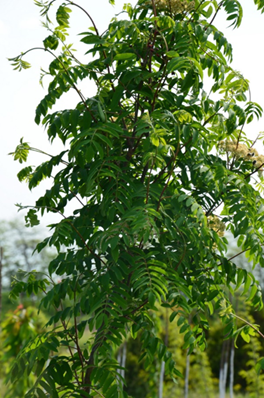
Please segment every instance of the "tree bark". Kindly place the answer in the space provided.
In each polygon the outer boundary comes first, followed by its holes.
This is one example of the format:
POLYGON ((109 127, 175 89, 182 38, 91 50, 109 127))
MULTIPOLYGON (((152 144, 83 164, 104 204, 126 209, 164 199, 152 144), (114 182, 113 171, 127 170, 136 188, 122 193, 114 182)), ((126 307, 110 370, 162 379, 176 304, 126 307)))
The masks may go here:
POLYGON ((161 398, 163 397, 163 387, 164 377, 165 367, 165 363, 163 360, 161 363, 160 373, 159 382, 159 393, 158 397, 161 398))
POLYGON ((234 397, 233 393, 234 379, 234 359, 235 355, 234 346, 234 340, 233 338, 231 342, 230 357, 230 373, 229 388, 230 398, 232 398, 234 397))
POLYGON ((118 352, 117 360, 119 364, 122 368, 123 369, 117 369, 117 373, 122 377, 121 381, 122 387, 124 383, 123 380, 124 378, 125 380, 125 367, 126 361, 127 349, 127 345, 125 341, 124 343, 121 347, 118 352))
MULTIPOLYGON (((165 362, 163 361, 162 360, 160 369, 159 386, 158 398, 163 398, 163 388, 164 380, 165 366, 165 362)), ((166 308, 165 323, 165 337, 164 342, 166 346, 168 346, 169 336, 169 327, 168 312, 168 308, 166 308)))
POLYGON ((187 352, 186 359, 186 363, 185 380, 185 385, 184 394, 184 398, 188 398, 188 394, 189 380, 190 361, 190 354, 189 356, 187 352))
POLYGON ((220 365, 219 382, 219 397, 221 398, 225 398, 226 387, 227 377, 228 366, 229 348, 230 343, 228 339, 223 342, 222 349, 220 365))

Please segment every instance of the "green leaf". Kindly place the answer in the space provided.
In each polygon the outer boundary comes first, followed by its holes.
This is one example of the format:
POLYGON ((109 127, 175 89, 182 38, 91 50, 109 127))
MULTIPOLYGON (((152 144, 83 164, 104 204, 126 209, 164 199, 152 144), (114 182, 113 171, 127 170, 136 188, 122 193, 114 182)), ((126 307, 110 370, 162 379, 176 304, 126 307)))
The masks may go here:
POLYGON ((154 293, 153 295, 153 293, 151 290, 148 294, 148 299, 150 306, 150 308, 155 308, 156 297, 154 293))
POLYGON ((92 32, 83 32, 85 33, 80 33, 80 35, 88 35, 81 39, 81 43, 82 42, 86 44, 103 44, 104 42, 104 41, 101 37, 91 33, 92 32))
POLYGON ((256 294, 258 290, 258 286, 255 284, 254 284, 251 289, 250 294, 247 300, 247 301, 251 301, 254 297, 256 294))
POLYGON ((252 280, 251 276, 247 273, 246 277, 245 278, 244 285, 244 289, 242 295, 246 294, 249 289, 249 288, 251 284, 252 280))
POLYGON ((246 277, 246 271, 242 269, 238 269, 237 276, 237 281, 235 290, 238 290, 241 285, 243 281, 246 277))
POLYGON ((45 49, 48 49, 49 48, 53 50, 56 50, 57 46, 58 48, 59 42, 56 36, 52 35, 51 35, 47 37, 43 42, 45 49))
POLYGON ((175 58, 179 57, 179 54, 175 51, 169 51, 166 53, 167 57, 171 58, 175 58))
POLYGON ((27 227, 31 226, 32 227, 40 224, 40 222, 37 216, 37 210, 31 209, 30 209, 25 217, 26 225, 27 227))
POLYGON ((257 363, 255 366, 255 369, 258 375, 260 374, 261 370, 263 370, 264 368, 264 358, 261 358, 257 363))
POLYGON ((38 394, 38 397, 41 398, 46 398, 46 394, 39 388, 36 389, 36 390, 38 394))
POLYGON ((217 290, 213 290, 215 291, 211 291, 207 297, 208 302, 209 301, 213 301, 212 300, 219 295, 219 291, 217 290))
POLYGON ((241 336, 245 342, 249 343, 250 341, 250 335, 246 333, 244 329, 242 329, 241 334, 240 332, 241 336))
POLYGON ((125 60, 136 59, 136 55, 133 53, 120 53, 122 54, 117 54, 114 56, 114 60, 118 61, 119 60, 125 60))
POLYGON ((119 257, 119 249, 117 245, 115 248, 111 248, 111 254, 114 260, 114 262, 117 262, 119 257))
POLYGON ((189 197, 186 202, 186 206, 188 207, 192 205, 194 203, 194 199, 191 197, 189 197))

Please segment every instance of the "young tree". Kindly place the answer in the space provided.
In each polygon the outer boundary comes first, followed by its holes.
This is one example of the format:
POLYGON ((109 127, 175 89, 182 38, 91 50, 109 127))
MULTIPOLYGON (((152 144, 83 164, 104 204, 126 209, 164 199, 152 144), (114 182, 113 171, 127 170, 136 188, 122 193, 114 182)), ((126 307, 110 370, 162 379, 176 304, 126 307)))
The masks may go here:
MULTIPOLYGON (((126 396, 114 352, 130 334, 135 338, 141 330, 141 359, 149 367, 155 358, 165 363, 165 374, 175 377, 180 375, 165 344, 157 337, 150 312, 156 310, 156 302, 169 309, 170 317, 185 335, 183 348, 191 352, 196 347, 204 350, 206 346, 205 332, 209 327, 208 318, 217 310, 226 324, 225 335, 236 335, 236 320, 228 294, 243 285, 245 297, 257 310, 262 306, 261 293, 258 283, 250 272, 239 268, 226 255, 227 241, 223 235, 226 227, 237 237, 241 252, 247 252, 254 264, 264 265, 262 224, 264 217, 264 202, 260 192, 263 180, 262 171, 264 156, 254 149, 255 142, 246 137, 243 126, 262 114, 262 108, 250 100, 248 80, 231 68, 232 48, 222 33, 214 26, 219 10, 223 8, 232 27, 239 27, 242 17, 242 8, 238 0, 139 0, 136 6, 124 5, 125 17, 115 17, 104 32, 99 32, 90 12, 74 1, 36 1, 49 33, 42 47, 32 49, 12 59, 13 66, 19 70, 31 66, 23 58, 30 51, 44 51, 51 61, 47 74, 51 79, 46 95, 37 107, 35 122, 44 124, 49 140, 58 138, 67 146, 65 150, 36 167, 27 166, 18 173, 19 180, 28 180, 29 189, 33 189, 46 177, 52 178, 51 186, 28 212, 27 222, 37 224, 37 212, 61 213, 62 221, 52 225, 52 235, 37 246, 38 252, 48 245, 57 248, 58 255, 49 265, 46 279, 40 280, 35 274, 27 281, 17 282, 13 289, 13 297, 24 290, 30 292, 41 289, 45 294, 40 307, 54 308, 54 316, 47 322, 50 328, 20 351, 10 376, 13 382, 32 372, 37 376, 36 382, 25 397, 81 397, 102 396, 107 398, 126 396), (87 45, 87 54, 94 57, 82 63, 66 41, 70 14, 73 9, 86 15, 92 27, 81 33, 81 42, 87 45), (50 111, 58 100, 72 88, 79 99, 74 109, 50 111), (89 79, 96 83, 97 93, 92 97, 78 84, 89 79), (70 218, 63 215, 65 206, 74 200, 77 206, 70 218), (55 29, 51 23, 49 9, 57 5, 55 29), (212 84, 208 93, 204 89, 204 75, 209 75, 212 84), (59 285, 53 282, 53 274, 62 277, 59 285), (81 344, 80 340, 86 329, 86 345, 81 344), (61 352, 60 347, 67 348, 69 355, 61 352), (66 297, 71 304, 65 307, 66 297)), ((25 162, 30 150, 40 151, 22 140, 14 152, 15 161, 25 162)), ((264 10, 263 0, 253 0, 260 11, 264 10)), ((253 332, 247 324, 243 330, 244 337, 253 332)))

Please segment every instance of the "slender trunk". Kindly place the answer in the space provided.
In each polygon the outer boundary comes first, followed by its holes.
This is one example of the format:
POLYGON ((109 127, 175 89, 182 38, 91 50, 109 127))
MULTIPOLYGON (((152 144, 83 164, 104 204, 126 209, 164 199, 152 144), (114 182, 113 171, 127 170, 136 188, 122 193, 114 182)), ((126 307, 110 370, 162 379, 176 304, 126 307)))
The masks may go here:
POLYGON ((220 368, 219 377, 219 398, 225 398, 225 392, 223 380, 224 364, 223 357, 221 356, 220 368))
POLYGON ((223 398, 222 387, 222 369, 220 365, 219 376, 219 398, 223 398))
POLYGON ((227 346, 227 349, 225 353, 224 367, 223 378, 223 383, 224 391, 226 391, 227 378, 228 370, 228 358, 229 354, 228 356, 229 351, 227 346))
MULTIPOLYGON (((159 398, 163 398, 163 389, 164 379, 165 367, 165 363, 166 362, 162 361, 160 369, 159 386, 158 396, 159 398)), ((166 346, 168 346, 169 336, 169 332, 168 328, 169 324, 168 319, 168 309, 166 308, 165 327, 165 340, 164 342, 166 346)))
MULTIPOLYGON (((91 386, 91 375, 93 370, 95 366, 95 357, 99 348, 100 348, 106 339, 106 337, 102 332, 105 326, 104 321, 101 326, 97 329, 96 335, 94 341, 87 365, 89 365, 88 366, 85 373, 83 382, 85 386, 83 387, 84 391, 88 394, 84 395, 81 395, 82 398, 90 394, 91 386)), ((105 309, 105 314, 109 315, 109 314, 105 309)))
POLYGON ((117 372, 122 378, 120 382, 122 385, 123 388, 125 376, 125 369, 127 350, 127 346, 125 341, 124 343, 121 347, 118 352, 117 360, 119 364, 122 368, 123 369, 117 369, 117 372))
MULTIPOLYGON (((189 379, 190 363, 190 355, 188 355, 188 351, 187 350, 186 359, 186 364, 185 379, 184 396, 184 398, 188 398, 189 383, 189 379)), ((191 318, 189 315, 189 320, 188 318, 189 323, 191 322, 191 318)))
POLYGON ((123 370, 122 368, 121 375, 123 378, 124 380, 125 378, 125 370, 126 360, 127 350, 127 346, 126 341, 123 346, 123 348, 122 363, 121 363, 123 370))
POLYGON ((223 343, 222 347, 221 360, 220 364, 219 383, 219 397, 221 398, 225 398, 226 387, 227 375, 228 367, 229 341, 227 340, 226 339, 223 343))
POLYGON ((164 378, 165 366, 165 362, 163 361, 162 360, 160 369, 159 386, 159 393, 158 397, 161 398, 163 397, 163 386, 164 378))
POLYGON ((188 394, 189 378, 190 362, 190 354, 189 356, 187 352, 186 359, 186 364, 185 381, 185 387, 184 398, 188 398, 188 394))
POLYGON ((230 359, 230 377, 229 384, 230 398, 233 398, 234 396, 233 392, 234 380, 234 359, 235 355, 234 344, 234 340, 233 338, 231 342, 230 359))
MULTIPOLYGON (((230 346, 230 370, 229 375, 230 373, 229 380, 229 388, 230 398, 233 398, 234 396, 234 390, 233 392, 234 386, 234 362, 235 354, 234 339, 231 339, 230 346)), ((237 300, 229 292, 229 297, 230 301, 235 308, 235 312, 237 313, 238 311, 238 307, 239 301, 237 300)))
MULTIPOLYGON (((121 365, 122 358, 121 351, 121 347, 118 351, 117 360, 118 364, 121 365)), ((117 372, 119 375, 121 372, 121 371, 118 367, 117 372)))

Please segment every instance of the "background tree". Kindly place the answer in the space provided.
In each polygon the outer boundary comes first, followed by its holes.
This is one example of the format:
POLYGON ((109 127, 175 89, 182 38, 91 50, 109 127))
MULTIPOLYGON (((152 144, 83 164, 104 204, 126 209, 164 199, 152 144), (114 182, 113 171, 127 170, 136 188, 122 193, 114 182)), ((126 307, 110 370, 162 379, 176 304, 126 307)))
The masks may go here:
POLYGON ((3 253, 3 249, 1 245, 0 248, 0 321, 2 318, 2 269, 3 265, 2 267, 3 253))
MULTIPOLYGON (((250 392, 249 397, 261 397, 264 385, 264 376, 260 372, 256 372, 256 366, 259 360, 261 350, 261 345, 260 341, 259 336, 254 335, 250 337, 251 343, 250 345, 246 345, 244 348, 247 354, 247 360, 246 367, 239 372, 242 377, 246 380, 247 384, 246 391, 250 392)), ((253 319, 248 318, 253 322, 253 319)))
MULTIPOLYGON (((238 331, 229 294, 243 286, 243 294, 256 310, 262 307, 262 296, 260 288, 252 273, 240 268, 226 255, 227 247, 224 230, 229 228, 238 241, 241 252, 246 252, 253 264, 264 265, 262 246, 264 242, 262 227, 264 215, 262 189, 264 156, 255 150, 256 140, 247 139, 243 126, 262 115, 262 108, 250 100, 248 80, 231 68, 232 48, 223 35, 213 24, 220 9, 224 10, 233 27, 239 27, 242 17, 242 7, 238 1, 140 0, 136 6, 124 5, 125 18, 114 18, 104 32, 99 32, 89 10, 72 1, 36 1, 49 34, 37 51, 44 51, 51 59, 49 70, 43 74, 51 78, 46 95, 37 107, 35 122, 44 124, 50 141, 58 137, 66 147, 59 155, 48 155, 48 160, 36 167, 28 166, 22 169, 17 177, 27 180, 31 190, 45 178, 51 178, 51 186, 28 212, 26 220, 34 226, 37 222, 37 213, 52 212, 61 214, 61 221, 51 226, 51 235, 37 246, 38 252, 48 245, 57 248, 58 255, 49 265, 45 280, 34 274, 26 281, 17 281, 12 292, 13 298, 23 291, 31 292, 41 290, 45 295, 41 303, 42 308, 55 309, 48 323, 52 328, 27 345, 18 355, 10 375, 10 381, 24 377, 25 369, 37 375, 36 383, 26 394, 27 398, 38 396, 126 397, 115 353, 129 335, 140 338, 140 358, 146 369, 152 369, 155 361, 164 361, 165 376, 174 378, 180 375, 171 352, 159 336, 150 313, 157 310, 156 303, 168 309, 170 322, 174 321, 184 337, 183 347, 190 354, 196 349, 205 349, 210 316, 218 312, 225 325, 225 335, 230 337, 239 332, 247 340, 253 329, 247 325, 238 331), (73 8, 78 12, 84 12, 92 26, 80 35, 93 59, 81 62, 66 41, 70 13, 73 8), (74 109, 50 111, 58 100, 73 88, 79 101, 74 109), (97 85, 96 95, 92 97, 78 84, 90 79, 97 85), (66 205, 74 200, 77 205, 71 216, 64 215, 66 205), (50 6, 57 5, 55 29, 51 24, 50 6), (204 90, 204 73, 211 77, 209 93, 204 90), (85 348, 80 342, 86 327, 89 331, 85 348), (68 347, 69 356, 59 354, 60 347, 68 347), (53 275, 61 276, 61 284, 54 283, 53 275)), ((42 152, 22 140, 14 152, 14 160, 26 161, 30 150, 42 152)), ((31 65, 23 57, 32 49, 10 60, 18 71, 31 65)), ((257 7, 263 12, 264 2, 255 0, 257 7)))
POLYGON ((3 249, 2 270, 3 285, 4 289, 9 291, 11 287, 12 279, 19 270, 20 269, 29 272, 33 270, 43 271, 47 269, 49 263, 54 257, 55 251, 50 248, 47 248, 40 253, 34 252, 37 244, 45 237, 46 233, 44 229, 38 227, 32 228, 25 228, 22 218, 18 218, 13 220, 7 221, 2 220, 0 223, 0 243, 3 249))
MULTIPOLYGON (((37 314, 37 309, 32 307, 24 308, 21 304, 13 311, 6 314, 1 325, 1 339, 0 362, 1 366, 0 377, 0 381, 5 378, 9 371, 13 361, 21 350, 29 341, 40 333, 42 333, 43 327, 46 321, 44 317, 37 314)), ((31 386, 34 384, 35 378, 33 374, 31 374, 21 380, 6 387, 1 385, 1 394, 5 393, 4 397, 13 398, 24 397, 31 386)))

